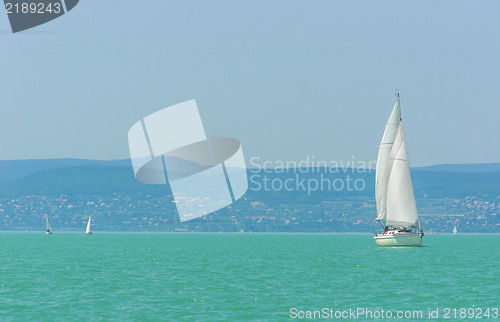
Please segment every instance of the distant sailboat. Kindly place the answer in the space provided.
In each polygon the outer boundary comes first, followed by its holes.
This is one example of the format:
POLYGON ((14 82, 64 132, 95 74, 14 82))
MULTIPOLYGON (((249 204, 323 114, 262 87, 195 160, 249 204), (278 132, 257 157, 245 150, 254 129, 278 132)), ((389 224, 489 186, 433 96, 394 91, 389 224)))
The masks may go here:
POLYGON ((457 229, 455 225, 453 229, 453 234, 457 234, 457 229))
POLYGON ((397 99, 394 107, 389 119, 380 145, 376 169, 376 183, 375 192, 377 211, 377 220, 387 222, 383 232, 373 237, 378 246, 421 246, 422 238, 424 234, 420 227, 419 220, 407 156, 405 140, 401 116, 399 94, 397 93, 397 99))
POLYGON ((46 233, 47 235, 52 234, 50 221, 49 216, 50 215, 46 214, 46 233))
POLYGON ((87 235, 91 235, 93 234, 90 230, 91 221, 92 217, 90 216, 88 221, 86 229, 86 233, 87 235))

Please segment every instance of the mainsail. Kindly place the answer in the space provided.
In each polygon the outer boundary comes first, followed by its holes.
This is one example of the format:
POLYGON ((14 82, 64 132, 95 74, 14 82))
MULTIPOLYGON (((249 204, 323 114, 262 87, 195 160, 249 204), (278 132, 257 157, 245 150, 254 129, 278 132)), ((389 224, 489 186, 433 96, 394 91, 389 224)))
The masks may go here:
POLYGON ((394 227, 419 227, 418 215, 407 156, 403 127, 400 115, 399 100, 398 98, 392 112, 386 127, 379 151, 376 172, 376 189, 375 189, 377 209, 377 220, 386 220, 386 225, 394 227))
POLYGON ((387 189, 387 199, 386 203, 387 209, 386 224, 395 227, 418 227, 418 216, 409 166, 407 158, 406 148, 402 123, 400 123, 391 154, 389 164, 390 168, 389 173, 389 177, 387 189))

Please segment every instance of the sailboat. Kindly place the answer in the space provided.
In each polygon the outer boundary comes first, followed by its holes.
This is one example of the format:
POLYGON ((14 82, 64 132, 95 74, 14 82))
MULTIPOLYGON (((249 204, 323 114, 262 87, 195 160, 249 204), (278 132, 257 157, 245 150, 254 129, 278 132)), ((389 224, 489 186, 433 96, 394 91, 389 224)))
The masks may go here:
POLYGON ((52 234, 50 221, 49 216, 50 215, 46 214, 46 233, 47 235, 52 234))
POLYGON ((454 224, 453 233, 453 234, 457 234, 457 229, 455 225, 454 224))
POLYGON ((376 218, 385 230, 381 233, 375 234, 374 239, 378 246, 421 246, 423 234, 420 226, 407 155, 400 108, 399 93, 396 93, 397 100, 387 123, 379 150, 376 169, 376 180, 375 193, 377 212, 376 218), (385 220, 385 226, 380 222, 385 220))
POLYGON ((90 216, 88 221, 86 229, 86 233, 87 235, 91 235, 93 234, 90 230, 91 221, 92 217, 90 216))

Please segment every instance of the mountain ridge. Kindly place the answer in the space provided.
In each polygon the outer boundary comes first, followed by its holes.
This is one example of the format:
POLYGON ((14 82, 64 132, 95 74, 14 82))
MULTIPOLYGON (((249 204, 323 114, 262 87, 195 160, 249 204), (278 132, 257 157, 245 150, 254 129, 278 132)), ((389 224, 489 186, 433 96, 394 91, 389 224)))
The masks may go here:
MULTIPOLYGON (((18 179, 22 178, 34 173, 53 169, 73 167, 93 166, 100 167, 112 167, 129 168, 132 172, 132 165, 130 159, 104 160, 87 159, 65 158, 58 158, 56 159, 33 159, 11 160, 0 160, 0 184, 6 183, 18 179)), ((470 164, 442 164, 420 167, 411 167, 412 171, 443 172, 472 173, 486 173, 490 172, 495 173, 500 172, 500 163, 474 163, 470 164)), ((375 171, 372 169, 366 169, 367 172, 375 171)), ((250 168, 248 170, 255 170, 250 168)))

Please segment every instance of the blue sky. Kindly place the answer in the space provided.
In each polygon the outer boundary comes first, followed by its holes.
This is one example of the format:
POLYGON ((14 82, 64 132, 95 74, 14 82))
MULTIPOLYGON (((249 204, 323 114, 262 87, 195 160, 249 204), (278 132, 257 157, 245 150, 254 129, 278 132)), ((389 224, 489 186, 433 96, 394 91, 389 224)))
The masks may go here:
POLYGON ((308 154, 318 160, 375 160, 385 124, 393 106, 395 88, 401 92, 401 105, 411 165, 419 166, 443 163, 500 162, 499 124, 500 120, 500 38, 500 3, 495 1, 223 1, 113 1, 85 0, 61 18, 27 31, 12 35, 5 12, 0 13, 0 159, 63 158, 118 159, 128 158, 127 131, 137 120, 164 107, 195 98, 208 136, 229 136, 240 140, 247 160, 256 156, 264 160, 304 160, 308 154))

